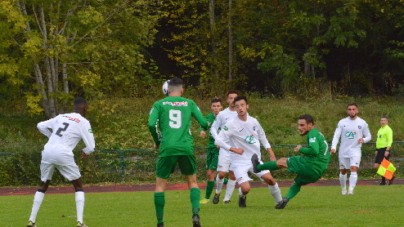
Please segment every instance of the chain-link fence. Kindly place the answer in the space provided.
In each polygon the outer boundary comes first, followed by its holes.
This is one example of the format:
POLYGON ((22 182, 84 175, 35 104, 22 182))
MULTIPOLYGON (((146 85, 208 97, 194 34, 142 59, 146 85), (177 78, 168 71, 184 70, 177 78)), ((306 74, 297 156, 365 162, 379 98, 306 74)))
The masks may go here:
MULTIPOLYGON (((85 184, 97 184, 106 182, 121 183, 146 183, 155 181, 155 165, 157 157, 157 152, 153 149, 119 149, 115 150, 98 150, 85 159, 81 159, 79 154, 75 155, 76 161, 80 168, 83 176, 82 179, 85 184)), ((41 158, 39 152, 19 152, 15 153, 0 153, 0 186, 38 185, 40 178, 39 166, 41 158)), ((375 143, 368 143, 363 145, 362 152, 362 162, 360 168, 360 177, 372 178, 377 176, 373 168, 375 151, 375 143)), ((391 150, 392 154, 391 160, 397 169, 398 177, 403 172, 404 152, 404 141, 394 142, 391 150)), ((198 166, 198 179, 201 181, 205 180, 206 164, 206 148, 195 148, 195 152, 198 166)), ((288 144, 290 145, 275 145, 273 148, 277 158, 294 156, 298 154, 292 150, 296 145, 288 144)), ((337 155, 333 155, 328 169, 324 175, 324 178, 337 178, 339 169, 337 155)), ((279 179, 293 179, 294 174, 290 173, 285 170, 273 171, 274 178, 279 179)), ((55 184, 64 184, 68 183, 60 174, 55 173, 52 182, 55 184)), ((177 169, 171 176, 171 181, 184 181, 180 173, 177 169)), ((262 148, 262 158, 264 162, 269 160, 267 152, 262 148)))

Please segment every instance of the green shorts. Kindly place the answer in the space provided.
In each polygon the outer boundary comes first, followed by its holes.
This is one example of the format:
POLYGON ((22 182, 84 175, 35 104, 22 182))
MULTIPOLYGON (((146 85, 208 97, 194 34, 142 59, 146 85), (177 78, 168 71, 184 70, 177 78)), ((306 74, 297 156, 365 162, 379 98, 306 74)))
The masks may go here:
POLYGON ((297 175, 294 179, 296 183, 300 185, 304 185, 317 182, 321 177, 310 168, 304 159, 300 156, 295 156, 287 159, 288 171, 289 172, 297 173, 297 175))
POLYGON ((180 167, 181 174, 186 175, 192 175, 196 173, 197 168, 196 163, 196 159, 194 155, 177 155, 175 156, 159 157, 156 164, 156 176, 160 178, 167 179, 169 178, 170 174, 174 172, 178 162, 179 169, 180 167))
POLYGON ((215 147, 213 148, 208 148, 207 150, 207 154, 206 165, 207 169, 212 170, 217 170, 218 162, 219 150, 215 147))

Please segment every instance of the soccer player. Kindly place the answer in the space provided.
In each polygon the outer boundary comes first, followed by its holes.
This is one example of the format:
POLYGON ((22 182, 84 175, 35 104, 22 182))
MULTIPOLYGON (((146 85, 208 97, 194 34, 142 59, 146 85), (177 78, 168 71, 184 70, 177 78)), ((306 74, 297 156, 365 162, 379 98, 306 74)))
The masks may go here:
MULTIPOLYGON (((226 188, 226 193, 223 202, 226 204, 230 203, 230 199, 232 195, 235 188, 236 183, 236 179, 234 173, 231 168, 230 164, 230 152, 220 147, 219 152, 218 166, 217 171, 219 172, 216 178, 216 192, 213 199, 213 204, 217 204, 219 201, 222 187, 224 183, 224 179, 227 173, 229 173, 229 179, 226 188)), ((215 139, 220 131, 227 122, 228 120, 237 116, 237 113, 234 106, 234 100, 239 94, 235 91, 228 91, 226 97, 226 101, 229 107, 222 111, 217 115, 216 119, 211 127, 210 131, 213 138, 215 139)), ((229 141, 224 141, 227 143, 229 141)))
MULTIPOLYGON (((207 183, 205 197, 199 202, 202 204, 206 204, 209 202, 211 194, 213 190, 215 181, 215 177, 217 172, 218 159, 219 153, 218 147, 214 144, 214 139, 210 134, 207 150, 207 158, 206 162, 207 170, 207 183)), ((222 109, 221 99, 216 97, 211 100, 211 108, 212 112, 210 113, 205 117, 211 126, 212 125, 216 117, 222 109)), ((203 139, 206 135, 206 131, 202 131, 201 130, 200 135, 203 139)))
POLYGON ((331 156, 329 151, 327 142, 322 133, 317 130, 314 126, 314 121, 311 115, 306 114, 300 116, 298 119, 298 129, 301 136, 306 135, 307 147, 299 145, 294 148, 294 151, 303 155, 301 157, 300 155, 287 158, 284 157, 276 161, 272 161, 261 164, 258 157, 254 155, 251 160, 253 164, 254 171, 271 170, 275 170, 283 168, 287 168, 288 173, 289 172, 297 173, 293 183, 286 195, 275 207, 277 209, 283 209, 291 199, 297 195, 303 185, 316 182, 321 178, 328 166, 331 156))
POLYGON ((340 172, 339 177, 340 183, 342 190, 342 195, 353 195, 355 186, 356 186, 358 176, 357 173, 361 160, 361 150, 362 144, 371 141, 371 136, 368 125, 364 120, 357 116, 359 111, 356 103, 351 103, 347 105, 347 111, 348 117, 340 120, 335 131, 334 136, 332 142, 331 153, 336 153, 336 148, 338 143, 341 137, 341 143, 339 149, 339 158, 340 172), (351 173, 349 179, 349 189, 347 193, 346 187, 347 173, 349 169, 351 173))
POLYGON ((73 184, 75 191, 75 196, 77 216, 77 227, 85 227, 83 220, 84 207, 85 197, 79 169, 74 159, 74 155, 72 151, 81 139, 87 146, 82 150, 81 157, 85 158, 94 151, 95 143, 90 123, 85 117, 87 110, 87 104, 85 99, 77 97, 74 101, 74 113, 61 114, 49 120, 38 123, 38 130, 50 139, 46 143, 42 152, 42 158, 40 167, 42 184, 35 194, 33 204, 32 210, 27 227, 36 227, 36 217, 53 175, 55 168, 67 179, 73 184))
POLYGON ((184 91, 183 86, 183 81, 179 78, 172 78, 168 84, 168 90, 169 96, 154 103, 149 115, 148 126, 159 154, 156 165, 156 186, 154 196, 155 209, 157 218, 157 226, 160 227, 164 226, 163 215, 164 217, 165 192, 168 179, 170 175, 178 164, 182 174, 186 176, 187 183, 190 190, 190 198, 192 206, 192 215, 193 227, 201 227, 199 214, 200 206, 199 202, 200 196, 200 191, 197 183, 196 174, 196 159, 194 153, 193 138, 190 133, 191 121, 191 117, 194 117, 204 130, 207 130, 208 123, 197 106, 194 101, 181 97, 184 91), (158 127, 161 133, 160 139, 156 127, 158 127))
POLYGON ((246 97, 239 96, 234 99, 235 108, 238 116, 227 121, 220 132, 215 141, 215 144, 230 152, 231 163, 235 176, 240 187, 239 190, 239 207, 246 207, 246 197, 250 190, 250 185, 249 181, 253 179, 249 178, 248 172, 252 173, 267 183, 271 194, 273 197, 276 203, 280 202, 282 199, 279 187, 269 171, 267 170, 254 173, 252 167, 251 158, 255 153, 260 161, 261 159, 260 145, 262 144, 269 154, 271 160, 277 160, 266 137, 264 130, 256 119, 248 115, 248 111, 249 105, 246 97), (230 145, 225 141, 230 141, 230 145))
MULTIPOLYGON (((375 158, 374 169, 378 169, 380 165, 383 160, 385 157, 388 161, 390 157, 391 146, 393 141, 393 132, 391 128, 389 127, 388 122, 388 118, 387 116, 383 116, 380 120, 381 128, 378 130, 377 135, 376 145, 375 158)), ((386 185, 385 177, 382 177, 382 181, 381 181, 380 185, 386 185)), ((390 186, 393 182, 395 177, 393 175, 393 178, 388 182, 390 186)))

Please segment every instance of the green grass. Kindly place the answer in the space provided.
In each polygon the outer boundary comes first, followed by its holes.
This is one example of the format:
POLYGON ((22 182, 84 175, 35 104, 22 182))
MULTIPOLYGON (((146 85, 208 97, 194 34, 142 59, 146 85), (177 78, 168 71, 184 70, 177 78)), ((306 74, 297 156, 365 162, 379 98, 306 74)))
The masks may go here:
MULTIPOLYGON (((288 205, 284 210, 275 210, 273 200, 267 188, 253 188, 248 196, 247 203, 247 208, 238 208, 237 201, 237 192, 234 193, 232 199, 233 203, 229 205, 220 204, 214 205, 210 203, 201 206, 201 222, 203 227, 234 226, 331 226, 402 226, 404 221, 402 214, 404 209, 403 185, 394 185, 390 186, 357 186, 353 196, 341 196, 339 186, 303 187, 301 191, 288 205)), ((153 192, 127 192, 123 193, 86 193, 85 222, 90 227, 97 227, 155 226, 155 214, 153 200, 153 192)), ((37 219, 38 226, 73 226, 75 222, 75 210, 74 193, 68 194, 46 195, 37 219)), ((1 203, 0 210, 1 215, 0 226, 5 227, 25 226, 31 210, 33 195, 23 196, 0 196, 1 203)), ((168 227, 191 226, 191 211, 188 191, 166 191, 165 222, 168 227)), ((289 188, 281 188, 284 195, 289 188)))

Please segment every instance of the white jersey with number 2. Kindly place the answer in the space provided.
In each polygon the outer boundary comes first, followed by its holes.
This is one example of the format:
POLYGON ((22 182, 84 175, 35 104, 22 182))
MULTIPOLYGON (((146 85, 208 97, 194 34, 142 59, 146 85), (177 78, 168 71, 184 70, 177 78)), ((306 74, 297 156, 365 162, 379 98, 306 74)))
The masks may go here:
POLYGON ((66 114, 61 114, 49 120, 38 123, 37 128, 38 126, 39 131, 49 138, 48 142, 46 143, 42 152, 42 162, 60 165, 68 165, 74 162, 74 157, 73 150, 79 142, 82 139, 86 146, 83 150, 84 153, 89 154, 93 152, 95 147, 95 142, 90 123, 89 121, 78 113, 68 113, 66 114))

